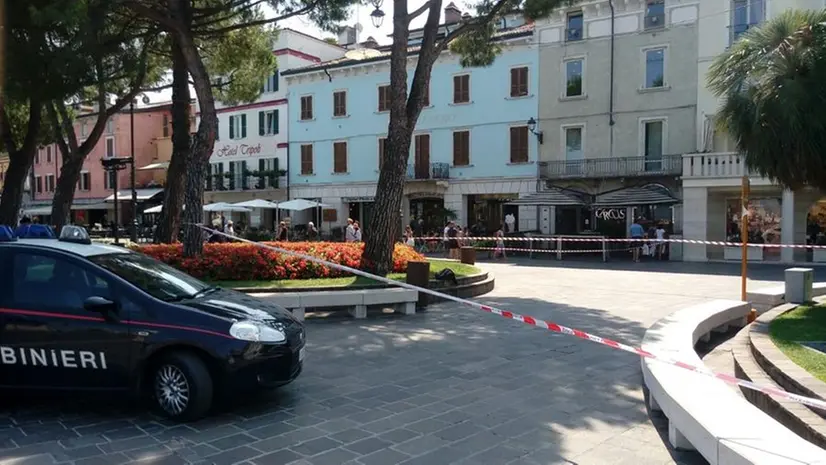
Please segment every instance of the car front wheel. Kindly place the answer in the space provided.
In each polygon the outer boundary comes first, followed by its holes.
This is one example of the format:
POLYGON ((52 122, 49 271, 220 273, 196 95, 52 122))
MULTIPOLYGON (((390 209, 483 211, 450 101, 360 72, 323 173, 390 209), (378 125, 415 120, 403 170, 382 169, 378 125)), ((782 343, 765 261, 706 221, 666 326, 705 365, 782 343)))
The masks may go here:
POLYGON ((178 421, 192 421, 202 418, 208 411, 212 404, 213 392, 213 380, 204 362, 196 355, 184 352, 176 352, 163 357, 155 367, 152 376, 152 392, 155 403, 162 413, 171 419, 178 421))

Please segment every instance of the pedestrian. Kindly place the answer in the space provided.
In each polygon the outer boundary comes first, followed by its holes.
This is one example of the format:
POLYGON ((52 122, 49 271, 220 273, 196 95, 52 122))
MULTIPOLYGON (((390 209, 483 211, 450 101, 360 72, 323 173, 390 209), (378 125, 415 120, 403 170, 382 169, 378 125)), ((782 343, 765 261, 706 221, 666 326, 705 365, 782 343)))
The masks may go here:
POLYGON ((413 229, 409 226, 407 226, 405 230, 404 237, 404 243, 409 246, 415 248, 415 240, 414 233, 413 229))
POLYGON ((657 258, 662 260, 664 254, 665 244, 665 236, 666 232, 662 222, 657 225, 656 234, 657 246, 656 244, 657 250, 657 258))
POLYGON ((284 242, 288 241, 288 229, 285 222, 281 221, 279 224, 279 227, 276 240, 284 242))
POLYGON ((459 253, 459 232, 455 224, 451 221, 448 231, 448 254, 449 258, 454 259, 458 259, 459 253))
POLYGON ((231 236, 235 236, 235 231, 233 222, 231 220, 226 223, 225 232, 227 234, 231 236))
POLYGON ((354 220, 348 217, 347 222, 348 224, 345 230, 345 242, 355 242, 356 238, 355 230, 354 225, 354 220))
POLYGON ((643 240, 645 233, 644 229, 640 223, 641 219, 637 218, 630 228, 631 245, 632 251, 632 255, 634 262, 639 262, 642 250, 643 244, 643 240))
POLYGON ((504 240, 504 232, 501 227, 495 234, 496 239, 495 242, 494 258, 498 258, 507 259, 506 254, 504 240))
POLYGON ((359 222, 358 221, 354 221, 353 225, 354 231, 354 242, 361 242, 362 240, 362 233, 359 222))
POLYGON ((310 241, 316 241, 318 238, 318 231, 315 226, 313 222, 309 222, 308 225, 307 229, 308 239, 310 241))
POLYGON ((448 221, 443 231, 443 243, 445 252, 445 256, 449 258, 451 254, 449 244, 450 240, 449 233, 453 225, 453 221, 448 221))

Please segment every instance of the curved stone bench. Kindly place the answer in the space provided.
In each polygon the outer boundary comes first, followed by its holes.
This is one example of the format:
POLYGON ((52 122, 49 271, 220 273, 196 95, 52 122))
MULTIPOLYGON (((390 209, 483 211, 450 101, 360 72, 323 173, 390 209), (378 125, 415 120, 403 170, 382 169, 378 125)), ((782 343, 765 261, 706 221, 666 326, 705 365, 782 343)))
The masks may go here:
POLYGON ((399 288, 379 288, 370 290, 348 290, 332 291, 257 293, 251 296, 263 299, 289 309, 297 319, 304 320, 306 309, 345 309, 356 318, 366 318, 368 306, 392 305, 396 311, 408 315, 415 314, 418 291, 399 288))
MULTIPOLYGON (((652 411, 662 411, 669 420, 669 442, 677 449, 697 450, 711 465, 777 465, 826 464, 826 452, 801 438, 738 395, 733 389, 719 380, 683 369, 648 359, 642 359, 642 368, 645 384, 649 391, 649 405, 652 411)), ((730 326, 745 326, 750 305, 744 302, 719 300, 678 311, 654 324, 645 334, 643 348, 653 353, 679 360, 692 365, 702 366, 702 362, 693 347, 701 339, 707 338, 711 331, 724 331, 730 326)))

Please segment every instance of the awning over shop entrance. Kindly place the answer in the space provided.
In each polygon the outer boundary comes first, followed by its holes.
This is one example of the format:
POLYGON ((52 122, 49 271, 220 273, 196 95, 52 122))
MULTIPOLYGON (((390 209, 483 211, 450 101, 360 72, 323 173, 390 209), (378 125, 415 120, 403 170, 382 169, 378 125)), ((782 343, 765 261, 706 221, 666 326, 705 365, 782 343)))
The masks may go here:
POLYGON ((504 205, 525 206, 583 206, 587 204, 587 194, 576 191, 553 187, 509 202, 504 205))
POLYGON ((597 207, 625 207, 647 205, 666 205, 680 203, 679 199, 675 198, 668 189, 662 186, 653 184, 643 186, 622 188, 597 195, 593 205, 597 207))
MULTIPOLYGON (((163 192, 163 189, 159 188, 149 188, 145 189, 136 189, 137 200, 140 201, 148 200, 163 192)), ((123 201, 130 201, 132 194, 131 190, 127 189, 128 190, 118 190, 118 200, 123 201)), ((105 199, 106 202, 110 202, 114 201, 114 194, 105 199)))
POLYGON ((74 211, 85 210, 109 210, 112 206, 108 204, 104 203, 93 203, 91 204, 73 204, 70 209, 74 211))

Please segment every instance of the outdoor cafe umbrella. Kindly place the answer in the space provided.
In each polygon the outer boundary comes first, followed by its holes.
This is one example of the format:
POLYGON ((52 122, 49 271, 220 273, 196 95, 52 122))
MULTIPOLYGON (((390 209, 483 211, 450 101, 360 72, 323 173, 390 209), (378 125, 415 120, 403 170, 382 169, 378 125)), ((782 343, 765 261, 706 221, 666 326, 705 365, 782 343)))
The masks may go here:
MULTIPOLYGON (((289 201, 283 202, 278 204, 278 210, 298 211, 302 211, 307 210, 312 208, 316 208, 320 209, 325 207, 329 207, 329 205, 314 201, 305 199, 294 199, 289 201)), ((319 210, 319 221, 322 219, 319 210)))
POLYGON ((261 199, 255 199, 247 201, 231 204, 237 207, 251 208, 264 209, 275 209, 279 208, 278 204, 267 200, 261 199))
MULTIPOLYGON (((157 205, 157 206, 149 208, 145 210, 144 209, 144 213, 151 214, 157 213, 161 213, 163 209, 162 207, 164 207, 161 205, 157 205)), ((182 205, 182 209, 185 209, 185 205, 182 205)))
POLYGON ((251 209, 223 202, 217 202, 210 204, 204 205, 203 210, 207 212, 250 212, 251 209))

